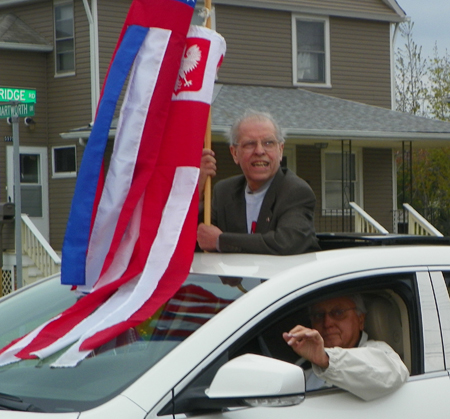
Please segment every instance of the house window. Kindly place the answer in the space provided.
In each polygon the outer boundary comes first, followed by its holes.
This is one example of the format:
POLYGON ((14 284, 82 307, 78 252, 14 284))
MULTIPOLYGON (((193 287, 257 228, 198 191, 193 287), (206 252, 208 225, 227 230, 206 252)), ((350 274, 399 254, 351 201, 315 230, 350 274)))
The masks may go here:
POLYGON ((21 200, 21 206, 22 212, 27 214, 32 217, 42 217, 42 190, 41 167, 41 162, 40 155, 36 153, 20 153, 20 178, 21 200))
POLYGON ((323 210, 341 210, 344 204, 344 210, 349 209, 349 202, 355 202, 360 206, 362 201, 361 180, 362 176, 360 172, 360 152, 347 153, 328 151, 324 151, 322 158, 322 194, 323 210))
POLYGON ((327 18, 313 18, 294 15, 292 24, 293 32, 293 64, 294 84, 299 85, 309 85, 330 86, 330 73, 329 69, 330 65, 329 54, 329 22, 327 18))
POLYGON ((77 165, 76 160, 76 145, 70 146, 52 147, 52 163, 53 177, 76 177, 76 169, 77 165))
POLYGON ((66 74, 73 74, 75 69, 74 27, 74 20, 73 1, 59 1, 54 3, 54 12, 55 44, 55 70, 57 75, 66 74))

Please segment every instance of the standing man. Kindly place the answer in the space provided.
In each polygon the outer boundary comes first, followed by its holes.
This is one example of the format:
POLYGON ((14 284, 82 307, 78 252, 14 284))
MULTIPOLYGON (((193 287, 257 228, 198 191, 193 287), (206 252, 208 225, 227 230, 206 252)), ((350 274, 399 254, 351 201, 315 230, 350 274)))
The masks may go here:
MULTIPOLYGON (((290 255, 319 250, 314 227, 315 196, 309 185, 288 169, 283 169, 279 166, 283 156, 284 142, 280 127, 270 114, 256 111, 248 111, 235 122, 230 131, 230 151, 235 163, 240 166, 243 174, 218 182, 214 189, 212 207, 212 225, 199 224, 197 237, 199 246, 202 250, 210 251, 290 255)), ((206 173, 210 175, 215 173, 215 160, 211 151, 205 149, 202 160, 202 172, 199 184, 202 190, 206 173)))

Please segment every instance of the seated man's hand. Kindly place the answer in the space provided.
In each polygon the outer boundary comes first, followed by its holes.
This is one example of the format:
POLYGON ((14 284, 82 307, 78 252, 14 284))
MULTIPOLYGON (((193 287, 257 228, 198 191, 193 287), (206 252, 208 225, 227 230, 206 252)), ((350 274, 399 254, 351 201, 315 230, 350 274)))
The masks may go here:
POLYGON ((197 239, 199 246, 202 250, 210 252, 217 251, 217 242, 218 238, 222 232, 218 227, 211 225, 209 226, 203 223, 198 225, 197 235, 197 239))
POLYGON ((318 331, 314 329, 310 329, 300 325, 296 325, 289 333, 283 333, 283 337, 287 344, 300 356, 308 360, 312 363, 322 368, 326 369, 329 364, 329 359, 324 349, 324 342, 322 337, 318 331))
POLYGON ((202 156, 200 164, 200 171, 198 184, 198 188, 200 197, 202 197, 208 176, 213 177, 216 175, 216 164, 215 153, 210 149, 205 148, 202 152, 202 156))

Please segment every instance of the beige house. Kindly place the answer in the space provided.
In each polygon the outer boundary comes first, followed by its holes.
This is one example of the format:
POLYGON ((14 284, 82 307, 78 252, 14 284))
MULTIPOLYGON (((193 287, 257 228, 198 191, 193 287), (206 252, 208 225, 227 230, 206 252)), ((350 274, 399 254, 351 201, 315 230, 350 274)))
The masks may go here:
MULTIPOLYGON (((271 111, 286 130, 285 164, 310 183, 317 197, 316 223, 318 231, 353 230, 353 216, 349 209, 349 202, 355 202, 389 231, 395 231, 394 211, 397 207, 395 170, 393 151, 402 147, 440 145, 450 140, 450 124, 391 112, 393 101, 393 44, 398 24, 407 18, 395 0, 344 0, 338 3, 331 0, 218 0, 213 2, 213 26, 227 40, 227 54, 219 74, 213 110, 212 126, 213 146, 218 158, 219 170, 216 180, 237 172, 230 158, 224 134, 235 117, 248 107, 271 111)), ((56 251, 61 249, 77 174, 104 76, 131 0, 0 0, 0 86, 31 88, 37 91, 36 113, 31 124, 20 124, 20 145, 22 209, 56 251)), ((14 201, 12 170, 12 128, 3 118, 0 122, 0 138, 4 139, 0 152, 0 202, 14 201)), ((3 230, 3 245, 5 249, 14 247, 13 225, 7 224, 3 230)))

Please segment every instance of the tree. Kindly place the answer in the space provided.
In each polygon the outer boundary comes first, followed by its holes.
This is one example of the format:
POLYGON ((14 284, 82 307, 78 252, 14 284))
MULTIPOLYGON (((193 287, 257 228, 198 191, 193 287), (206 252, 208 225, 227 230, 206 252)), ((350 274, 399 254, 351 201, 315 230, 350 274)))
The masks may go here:
POLYGON ((414 23, 410 21, 409 22, 400 24, 399 29, 401 37, 405 39, 404 48, 398 48, 396 54, 396 75, 395 79, 396 85, 396 110, 421 116, 425 116, 426 112, 425 102, 427 98, 427 90, 425 82, 427 67, 427 61, 422 56, 422 47, 417 45, 413 39, 413 33, 414 23))
POLYGON ((434 48, 434 56, 430 61, 428 68, 428 75, 430 86, 427 96, 430 116, 442 120, 450 121, 450 107, 449 103, 450 93, 450 57, 446 49, 444 56, 440 57, 438 52, 437 43, 434 48))
MULTIPOLYGON (((450 55, 446 52, 441 58, 436 45, 434 51, 434 57, 429 59, 429 64, 422 56, 422 47, 417 45, 413 39, 413 23, 400 24, 400 34, 405 40, 404 48, 398 48, 396 52, 396 109, 403 112, 450 121, 450 106, 448 102, 450 95, 450 55)), ((416 150, 404 152, 396 152, 398 201, 400 205, 404 202, 408 202, 424 216, 444 234, 450 235, 450 148, 416 150)))

